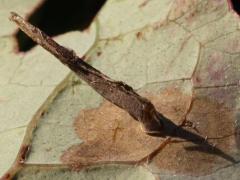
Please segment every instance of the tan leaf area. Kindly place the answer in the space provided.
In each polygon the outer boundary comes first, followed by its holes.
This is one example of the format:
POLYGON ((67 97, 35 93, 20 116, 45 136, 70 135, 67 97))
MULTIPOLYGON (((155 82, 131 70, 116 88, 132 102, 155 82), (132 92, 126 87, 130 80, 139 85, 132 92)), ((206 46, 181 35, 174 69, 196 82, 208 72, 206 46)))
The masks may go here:
MULTIPOLYGON (((229 110, 224 104, 201 95, 206 93, 195 91, 193 99, 189 94, 183 93, 180 89, 170 86, 158 93, 153 93, 146 91, 141 91, 143 95, 151 100, 157 109, 177 124, 179 124, 187 113, 187 120, 191 122, 196 126, 198 133, 191 128, 187 130, 194 132, 207 139, 208 143, 201 142, 197 139, 192 142, 177 138, 173 138, 171 143, 162 148, 153 159, 152 164, 159 169, 166 169, 180 174, 201 175, 208 174, 219 168, 232 164, 230 160, 234 150, 236 149, 234 135, 234 112, 229 110)), ((141 128, 140 124, 131 117, 124 111, 109 102, 105 101, 98 108, 82 110, 76 119, 74 124, 75 130, 79 137, 84 140, 84 143, 74 145, 64 152, 61 159, 64 163, 69 164, 77 169, 89 164, 109 162, 125 162, 136 163, 151 153, 161 145, 165 139, 158 137, 147 136, 141 128)))
MULTIPOLYGON (((62 155, 61 160, 65 163, 70 164, 76 167, 93 163, 102 162, 137 162, 158 148, 164 140, 163 138, 149 136, 143 131, 139 123, 124 111, 107 101, 105 101, 97 108, 81 111, 74 124, 76 132, 80 138, 84 140, 84 144, 74 145, 71 147, 62 155)), ((184 116, 188 108, 191 97, 182 93, 178 88, 167 88, 159 94, 145 94, 145 96, 151 100, 157 108, 159 110, 177 122, 184 116), (161 99, 165 99, 168 101, 161 101, 161 99)))
POLYGON ((234 128, 234 113, 227 108, 222 104, 215 102, 201 96, 197 96, 193 101, 192 108, 189 114, 187 119, 195 124, 198 130, 203 137, 206 137, 209 143, 222 151, 221 153, 209 146, 205 144, 196 145, 190 142, 185 142, 181 140, 177 141, 166 146, 156 157, 153 162, 156 166, 161 169, 166 169, 179 173, 195 175, 202 175, 207 174, 221 167, 223 167, 233 163, 227 158, 228 154, 233 154, 233 149, 235 149, 234 128))

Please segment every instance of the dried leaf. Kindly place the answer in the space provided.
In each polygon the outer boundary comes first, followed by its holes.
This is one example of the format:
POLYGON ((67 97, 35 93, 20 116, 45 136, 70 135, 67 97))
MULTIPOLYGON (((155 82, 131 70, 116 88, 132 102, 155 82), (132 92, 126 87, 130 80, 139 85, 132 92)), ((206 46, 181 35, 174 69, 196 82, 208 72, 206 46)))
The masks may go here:
MULTIPOLYGON (((109 0, 97 17, 98 30, 97 35, 99 39, 86 57, 92 65, 114 79, 123 81, 132 86, 142 95, 150 99, 159 111, 177 124, 182 122, 186 118, 190 127, 184 127, 189 131, 206 138, 208 145, 190 137, 183 139, 174 137, 167 144, 165 138, 147 136, 141 129, 140 125, 125 112, 106 101, 84 83, 72 76, 66 80, 67 86, 62 92, 56 92, 56 97, 39 121, 32 137, 31 147, 25 163, 29 166, 24 168, 15 176, 20 179, 36 176, 40 178, 44 176, 48 179, 54 178, 59 179, 68 176, 75 178, 116 178, 112 174, 116 175, 120 180, 129 177, 133 179, 154 179, 153 174, 161 179, 239 179, 239 163, 234 165, 232 159, 239 162, 240 133, 240 101, 239 78, 240 74, 239 47, 239 17, 228 9, 227 1, 223 0, 201 1, 191 0, 187 1, 183 0, 139 0, 134 2, 125 0, 109 0), (161 147, 154 157, 145 162, 148 169, 143 172, 141 167, 128 166, 129 170, 124 170, 120 164, 134 164, 145 158, 159 147, 161 147), (81 170, 82 166, 98 164, 99 169, 94 170, 95 166, 88 169, 81 170), (117 163, 113 167, 104 165, 108 163, 112 164, 117 163), (69 172, 69 168, 82 171, 69 172)), ((50 84, 56 86, 63 78, 57 75, 64 69, 59 63, 59 69, 51 69, 58 66, 56 62, 46 58, 46 53, 37 48, 27 55, 21 58, 27 62, 19 67, 19 57, 10 52, 13 42, 10 38, 1 37, 0 46, 4 48, 7 43, 9 47, 1 49, 2 64, 0 74, 0 83, 8 94, 17 90, 8 87, 9 78, 12 82, 36 86, 36 94, 46 92, 40 88, 42 84, 47 86, 46 96, 37 104, 33 114, 26 110, 22 113, 15 108, 16 113, 27 114, 29 118, 13 121, 12 129, 23 125, 23 129, 14 129, 6 135, 12 140, 16 133, 24 134, 25 127, 41 104, 45 101, 54 88, 50 84), (40 59, 44 61, 54 73, 38 73, 37 63, 40 59), (38 81, 27 79, 37 73, 38 81), (12 74, 18 74, 23 71, 22 76, 12 78, 12 74), (30 66, 33 72, 25 72, 30 66), (34 59, 35 64, 30 63, 30 59, 34 59)), ((21 101, 18 106, 34 98, 22 87, 21 101)), ((0 142, 5 145, 13 143, 19 146, 22 139, 11 141, 7 139, 0 142)), ((9 107, 4 110, 4 116, 12 116, 13 107, 9 107)), ((83 41, 76 41, 76 46, 70 43, 69 47, 76 51, 83 41)), ((0 94, 0 105, 9 99, 0 94)), ((0 154, 8 152, 10 148, 0 149, 0 154)), ((2 127, 12 125, 8 120, 2 127)), ((4 163, 12 161, 4 158, 4 163)), ((11 32, 11 28, 5 32, 11 32)))

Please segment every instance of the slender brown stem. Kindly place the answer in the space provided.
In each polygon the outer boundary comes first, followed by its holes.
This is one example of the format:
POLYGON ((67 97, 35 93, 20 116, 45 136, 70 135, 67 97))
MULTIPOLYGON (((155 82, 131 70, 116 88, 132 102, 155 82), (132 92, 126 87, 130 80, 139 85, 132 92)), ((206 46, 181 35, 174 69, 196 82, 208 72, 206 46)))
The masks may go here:
POLYGON ((39 29, 27 22, 21 17, 15 13, 11 12, 10 20, 14 21, 19 27, 25 33, 36 42, 60 60, 64 64, 66 65, 73 71, 82 79, 88 83, 92 88, 105 98, 114 104, 128 112, 133 118, 142 123, 143 126, 146 132, 150 134, 157 134, 161 132, 163 128, 162 120, 164 119, 163 115, 157 112, 155 108, 151 102, 145 98, 137 94, 131 87, 124 83, 120 81, 115 81, 111 79, 90 65, 85 62, 72 51, 62 46, 57 43, 43 32, 39 29))

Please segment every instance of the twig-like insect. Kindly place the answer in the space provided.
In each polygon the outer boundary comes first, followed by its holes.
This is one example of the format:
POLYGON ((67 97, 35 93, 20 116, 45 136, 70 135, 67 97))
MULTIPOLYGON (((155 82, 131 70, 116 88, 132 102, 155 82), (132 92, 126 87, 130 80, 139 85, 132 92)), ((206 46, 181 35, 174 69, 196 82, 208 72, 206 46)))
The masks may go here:
POLYGON ((10 20, 14 21, 18 25, 20 29, 24 32, 37 43, 56 57, 64 64, 66 65, 73 71, 82 79, 88 83, 92 88, 105 98, 114 104, 128 112, 135 120, 139 121, 142 125, 144 130, 149 134, 159 134, 163 128, 163 124, 164 116, 158 112, 150 101, 136 93, 133 88, 123 82, 119 81, 115 81, 105 75, 104 74, 87 63, 81 58, 76 55, 74 51, 68 49, 60 45, 47 35, 39 29, 26 21, 21 17, 15 13, 11 13, 10 20))

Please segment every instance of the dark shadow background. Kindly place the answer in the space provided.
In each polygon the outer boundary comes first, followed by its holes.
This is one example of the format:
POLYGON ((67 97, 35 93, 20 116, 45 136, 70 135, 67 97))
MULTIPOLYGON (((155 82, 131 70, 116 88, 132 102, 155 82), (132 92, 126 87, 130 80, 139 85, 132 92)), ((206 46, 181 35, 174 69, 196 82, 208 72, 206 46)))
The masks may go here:
POLYGON ((240 14, 240 0, 228 0, 231 2, 232 8, 239 16, 240 14))
MULTIPOLYGON (((107 0, 67 0, 63 1, 57 0, 45 0, 30 16, 28 19, 29 22, 38 27, 49 35, 54 36, 70 31, 75 30, 83 30, 89 27, 89 26, 100 9, 104 4, 107 0)), ((21 52, 26 52, 35 46, 36 44, 21 31, 20 30, 16 33, 16 37, 18 45, 18 50, 21 52)))

